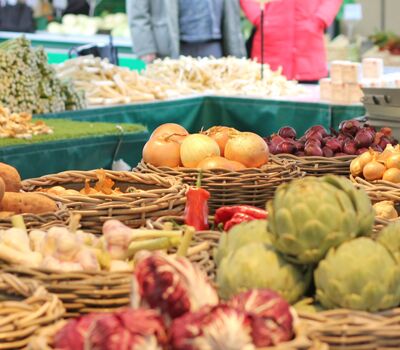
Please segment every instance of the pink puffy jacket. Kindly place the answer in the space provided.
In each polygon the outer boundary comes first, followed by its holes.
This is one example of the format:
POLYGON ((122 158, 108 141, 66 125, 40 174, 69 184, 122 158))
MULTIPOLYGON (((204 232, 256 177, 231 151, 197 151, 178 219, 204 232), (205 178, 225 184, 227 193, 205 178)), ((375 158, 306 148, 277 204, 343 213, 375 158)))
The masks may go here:
MULTIPOLYGON (((264 31, 264 60, 275 70, 282 66, 284 75, 289 79, 302 80, 317 80, 327 75, 327 65, 323 34, 326 27, 330 25, 339 10, 342 0, 273 0, 265 5, 264 31)), ((261 62, 261 28, 260 4, 254 0, 241 0, 242 9, 247 17, 257 29, 254 39, 251 57, 261 62)))

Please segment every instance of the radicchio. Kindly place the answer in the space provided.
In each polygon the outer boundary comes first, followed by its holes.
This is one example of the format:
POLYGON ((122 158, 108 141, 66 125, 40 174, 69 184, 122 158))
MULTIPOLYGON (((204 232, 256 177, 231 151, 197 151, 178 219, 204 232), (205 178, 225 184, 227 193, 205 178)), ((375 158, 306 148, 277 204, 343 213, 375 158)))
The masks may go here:
POLYGON ((293 318, 289 303, 285 300, 277 293, 273 291, 265 289, 255 289, 239 294, 231 299, 227 304, 236 309, 246 312, 250 315, 251 321, 252 336, 254 344, 258 347, 265 347, 275 345, 292 339, 294 335, 293 324, 293 318))
POLYGON ((225 305, 219 305, 215 307, 207 306, 196 312, 192 313, 188 313, 181 317, 174 320, 170 328, 171 346, 173 350, 255 350, 251 334, 251 320, 247 313, 225 305))
POLYGON ((196 311, 206 305, 214 305, 218 304, 218 297, 216 291, 207 280, 207 277, 198 268, 185 258, 173 258, 165 254, 158 252, 155 253, 143 252, 138 254, 138 261, 135 267, 134 273, 131 304, 135 308, 141 306, 159 309, 163 315, 167 316, 172 319, 180 316, 190 311, 196 311))
POLYGON ((162 350, 168 343, 168 338, 163 321, 159 313, 154 310, 144 309, 125 309, 113 313, 107 314, 96 320, 87 340, 85 349, 92 350, 162 350))

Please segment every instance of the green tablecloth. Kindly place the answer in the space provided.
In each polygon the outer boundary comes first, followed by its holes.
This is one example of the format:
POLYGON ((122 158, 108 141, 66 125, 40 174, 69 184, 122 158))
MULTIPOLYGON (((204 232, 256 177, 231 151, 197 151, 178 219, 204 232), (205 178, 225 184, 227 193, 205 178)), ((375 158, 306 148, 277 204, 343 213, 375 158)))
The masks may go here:
POLYGON ((264 136, 276 132, 281 126, 292 125, 300 134, 309 127, 316 124, 321 124, 327 128, 338 126, 342 120, 354 118, 364 114, 364 108, 360 105, 348 106, 332 105, 321 103, 309 103, 275 100, 204 96, 177 100, 102 108, 45 115, 43 117, 76 119, 80 120, 137 123, 145 125, 151 131, 162 123, 173 122, 181 124, 191 132, 198 132, 202 127, 206 128, 216 125, 226 125, 245 131, 252 131, 264 136))
POLYGON ((148 132, 142 132, 140 133, 128 133, 121 137, 117 135, 91 137, 42 143, 38 144, 24 145, 0 148, 0 161, 7 163, 17 168, 23 178, 37 177, 47 174, 55 173, 67 170, 89 170, 97 168, 111 168, 113 160, 122 159, 132 166, 137 164, 141 158, 141 152, 144 145, 148 138, 148 132), (120 146, 118 152, 116 153, 117 148, 120 140, 121 140, 120 146))

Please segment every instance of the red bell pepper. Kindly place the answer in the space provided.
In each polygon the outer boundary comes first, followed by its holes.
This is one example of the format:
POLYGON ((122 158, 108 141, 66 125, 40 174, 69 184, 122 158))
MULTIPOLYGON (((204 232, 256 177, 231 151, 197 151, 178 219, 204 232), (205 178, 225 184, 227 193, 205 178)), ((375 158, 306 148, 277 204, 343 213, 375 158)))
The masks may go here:
POLYGON ((199 175, 196 188, 190 188, 186 195, 187 200, 185 208, 184 217, 185 224, 194 227, 196 231, 201 231, 209 229, 208 217, 209 211, 208 204, 208 200, 210 197, 210 193, 206 190, 201 188, 201 178, 202 174, 200 171, 199 175))
POLYGON ((225 231, 229 231, 232 227, 243 222, 255 220, 259 220, 266 219, 268 215, 266 211, 253 206, 245 205, 240 205, 236 206, 228 206, 219 208, 216 212, 214 221, 216 225, 222 224, 225 231))

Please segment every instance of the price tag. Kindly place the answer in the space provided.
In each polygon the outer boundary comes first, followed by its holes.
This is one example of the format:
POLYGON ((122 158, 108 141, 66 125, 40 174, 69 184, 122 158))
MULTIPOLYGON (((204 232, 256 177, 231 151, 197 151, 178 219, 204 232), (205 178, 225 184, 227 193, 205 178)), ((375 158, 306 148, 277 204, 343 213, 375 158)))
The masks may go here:
POLYGON ((58 9, 63 10, 67 8, 68 2, 67 0, 53 0, 53 6, 58 9))
POLYGON ((343 20, 348 21, 361 21, 363 16, 362 15, 362 5, 360 4, 348 4, 344 6, 343 20))

